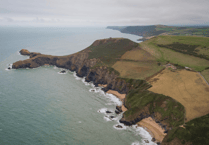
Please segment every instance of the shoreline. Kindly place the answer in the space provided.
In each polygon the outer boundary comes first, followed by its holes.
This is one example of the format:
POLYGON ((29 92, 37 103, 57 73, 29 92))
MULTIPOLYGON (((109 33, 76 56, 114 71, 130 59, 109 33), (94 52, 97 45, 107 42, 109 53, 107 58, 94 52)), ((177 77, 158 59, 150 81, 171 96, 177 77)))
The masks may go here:
MULTIPOLYGON (((157 142, 162 142, 164 138, 167 134, 163 132, 166 131, 157 123, 150 117, 147 118, 145 118, 141 120, 141 121, 136 124, 139 127, 141 127, 145 129, 151 136, 151 137, 155 139, 155 141, 152 141, 156 143, 157 142)), ((121 94, 117 91, 113 90, 109 90, 105 93, 116 95, 115 96, 118 98, 122 101, 122 105, 121 108, 123 112, 127 111, 127 109, 124 105, 124 102, 126 94, 121 94)), ((106 86, 104 85, 99 85, 102 86, 106 86)))

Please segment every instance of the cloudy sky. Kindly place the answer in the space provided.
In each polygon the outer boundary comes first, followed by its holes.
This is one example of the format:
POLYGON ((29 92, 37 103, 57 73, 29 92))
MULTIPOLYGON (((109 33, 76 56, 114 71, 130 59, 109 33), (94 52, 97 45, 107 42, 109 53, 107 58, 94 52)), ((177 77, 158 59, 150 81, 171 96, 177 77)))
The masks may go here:
POLYGON ((150 25, 155 24, 178 25, 209 25, 209 0, 0 0, 0 25, 4 25, 33 26, 97 26, 120 25, 150 25))

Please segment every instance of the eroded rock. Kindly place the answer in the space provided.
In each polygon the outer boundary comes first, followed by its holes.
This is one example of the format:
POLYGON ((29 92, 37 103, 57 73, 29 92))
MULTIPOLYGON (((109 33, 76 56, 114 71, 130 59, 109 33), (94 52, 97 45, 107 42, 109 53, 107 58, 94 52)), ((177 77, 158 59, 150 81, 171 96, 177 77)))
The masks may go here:
POLYGON ((21 55, 25 55, 29 56, 30 54, 30 53, 27 49, 23 49, 19 51, 21 55))

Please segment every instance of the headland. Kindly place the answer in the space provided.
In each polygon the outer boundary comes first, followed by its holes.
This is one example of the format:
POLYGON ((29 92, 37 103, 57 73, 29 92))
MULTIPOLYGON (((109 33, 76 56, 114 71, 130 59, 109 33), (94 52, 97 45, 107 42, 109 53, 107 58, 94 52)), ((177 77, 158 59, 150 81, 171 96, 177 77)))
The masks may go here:
MULTIPOLYGON (((151 90, 156 87, 155 83, 157 82, 164 81, 165 76, 162 76, 162 72, 168 71, 169 75, 176 75, 176 72, 190 71, 202 71, 207 81, 207 67, 209 66, 209 62, 207 59, 192 55, 190 56, 187 54, 172 50, 172 48, 166 48, 170 44, 163 44, 163 47, 158 45, 158 42, 163 39, 170 39, 166 37, 159 36, 151 39, 140 44, 131 41, 127 39, 119 38, 113 38, 97 40, 90 46, 79 52, 74 54, 63 56, 54 56, 31 52, 24 50, 20 51, 21 54, 30 56, 30 58, 22 61, 15 62, 12 67, 13 69, 28 68, 34 68, 46 65, 54 65, 58 67, 67 69, 76 72, 77 76, 81 77, 85 77, 85 81, 89 82, 93 82, 96 86, 103 85, 103 91, 116 95, 123 103, 122 107, 118 106, 116 107, 119 112, 124 111, 123 116, 120 120, 120 122, 126 125, 132 125, 137 124, 147 128, 154 137, 153 141, 159 144, 172 144, 177 142, 181 145, 183 141, 187 144, 195 142, 190 138, 191 134, 185 133, 190 129, 187 125, 191 123, 195 118, 203 116, 208 116, 209 110, 207 110, 198 116, 194 116, 187 120, 187 109, 190 105, 188 107, 181 101, 171 94, 166 94, 163 88, 151 90), (181 133, 183 132, 185 136, 180 136, 174 132, 177 131, 181 133), (196 60, 195 64, 187 60, 196 60), (186 71, 184 65, 191 69, 186 71), (176 60, 176 58, 180 57, 183 59, 176 60), (182 125, 186 128, 182 131, 182 125)), ((205 86, 206 82, 202 82, 204 87, 200 87, 198 91, 203 91, 203 95, 207 95, 208 86, 205 86)), ((198 82, 192 86, 189 86, 192 88, 198 87, 198 82)), ((205 98, 203 97, 198 103, 204 102, 205 98)), ((188 39, 193 39, 189 37, 185 37, 184 43, 188 39)), ((187 91, 187 86, 182 86, 186 88, 182 92, 187 91)), ((184 78, 182 83, 187 83, 184 78)), ((179 77, 181 78, 182 73, 179 73, 179 77)), ((206 100, 206 107, 209 103, 206 100)), ((193 132, 196 129, 194 124, 193 132)), ((203 111, 199 107, 200 112, 203 111)), ((208 57, 206 54, 204 57, 208 57)), ((197 80, 191 80, 192 82, 197 80)), ((177 84, 181 84, 178 81, 177 84)), ((174 88, 177 86, 171 86, 174 88)))

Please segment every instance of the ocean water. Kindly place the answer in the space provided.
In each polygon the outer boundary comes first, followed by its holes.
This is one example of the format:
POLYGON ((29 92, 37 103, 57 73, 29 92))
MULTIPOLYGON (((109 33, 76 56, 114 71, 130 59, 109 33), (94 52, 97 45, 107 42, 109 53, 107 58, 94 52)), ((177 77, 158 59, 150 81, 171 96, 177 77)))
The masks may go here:
POLYGON ((7 67, 16 61, 27 59, 27 56, 22 56, 17 52, 22 49, 27 49, 33 52, 40 52, 45 54, 58 55, 68 55, 79 51, 91 45, 95 40, 104 38, 115 37, 124 37, 136 41, 139 37, 134 35, 124 34, 114 30, 110 30, 103 28, 18 28, 0 27, 0 144, 3 145, 121 145, 148 144, 143 140, 149 140, 151 145, 151 136, 142 128, 134 126, 130 127, 125 126, 119 123, 120 115, 114 114, 115 106, 122 103, 114 96, 106 94, 99 88, 95 88, 93 84, 84 82, 84 78, 76 77, 75 72, 67 71, 67 74, 58 74, 62 70, 54 66, 45 66, 33 69, 28 69, 8 70, 7 67), (118 124, 122 125, 122 129, 115 128, 118 124), (107 115, 106 110, 114 112, 107 115), (115 116, 114 120, 109 116, 115 116))

